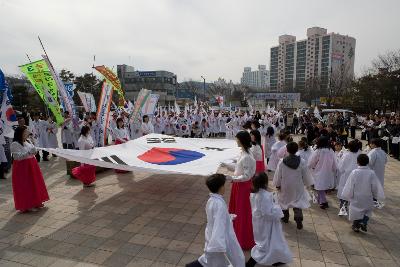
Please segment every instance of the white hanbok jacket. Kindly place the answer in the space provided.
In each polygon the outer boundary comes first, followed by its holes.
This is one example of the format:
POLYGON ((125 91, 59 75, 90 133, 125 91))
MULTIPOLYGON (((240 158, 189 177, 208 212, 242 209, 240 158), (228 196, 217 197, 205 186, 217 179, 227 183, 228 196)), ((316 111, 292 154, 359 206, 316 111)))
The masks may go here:
POLYGON ((274 175, 273 186, 280 187, 279 191, 278 196, 279 203, 283 210, 286 210, 290 208, 297 208, 304 209, 310 207, 310 202, 311 198, 308 192, 305 187, 311 186, 314 182, 309 170, 304 160, 302 158, 299 166, 297 169, 293 169, 285 165, 281 159, 278 165, 277 169, 274 175))
POLYGON ((94 142, 90 134, 89 133, 87 137, 86 137, 82 135, 80 137, 78 140, 78 144, 79 150, 89 150, 95 147, 94 142))
POLYGON ((314 186, 316 190, 326 190, 335 188, 335 175, 337 168, 337 163, 335 154, 333 150, 328 148, 321 148, 321 149, 314 150, 309 159, 308 166, 312 171, 312 173, 314 180, 314 186))
POLYGON ((232 177, 233 182, 244 182, 248 181, 254 177, 256 170, 256 161, 253 156, 251 152, 251 150, 249 154, 247 152, 242 150, 242 151, 236 164, 226 164, 227 168, 231 170, 234 170, 234 173, 232 177))
POLYGON ((228 259, 232 266, 239 267, 245 267, 245 257, 236 237, 231 219, 231 217, 228 212, 227 206, 222 196, 218 194, 210 194, 210 198, 207 202, 206 207, 207 223, 205 231, 205 241, 204 254, 200 256, 199 261, 204 267, 225 267, 229 266, 228 259))
POLYGON ((349 209, 349 220, 356 220, 363 219, 364 215, 370 216, 374 205, 373 197, 378 200, 383 200, 385 196, 384 195, 383 187, 375 174, 375 172, 366 166, 359 166, 356 170, 352 171, 344 187, 342 194, 342 198, 350 202, 349 209))
POLYGON ((271 148, 271 156, 269 160, 268 167, 269 170, 274 171, 275 171, 279 162, 278 151, 287 144, 286 141, 278 141, 274 143, 274 144, 271 148))
POLYGON ((292 261, 292 254, 286 241, 282 230, 282 226, 280 220, 283 216, 283 213, 278 203, 274 203, 273 193, 267 191, 261 188, 258 193, 253 193, 250 195, 250 199, 252 211, 253 232, 256 245, 251 249, 251 256, 258 264, 265 265, 271 265, 278 262, 289 263, 292 261))
POLYGON ((381 183, 382 186, 384 186, 384 178, 385 166, 387 162, 387 156, 385 152, 380 148, 374 148, 368 153, 369 161, 369 166, 375 173, 381 183))
POLYGON ((52 148, 58 148, 58 141, 57 137, 58 129, 57 125, 55 122, 49 123, 51 122, 47 122, 47 127, 46 131, 47 137, 47 146, 45 147, 52 148))
POLYGON ((63 144, 75 144, 74 128, 72 123, 71 119, 68 119, 62 124, 61 129, 61 140, 63 144))
POLYGON ((115 140, 118 140, 122 142, 125 142, 130 139, 129 136, 128 130, 124 128, 116 128, 112 130, 114 131, 113 132, 114 136, 113 136, 115 140))
POLYGON ((342 196, 342 192, 345 185, 351 172, 354 170, 358 168, 357 159, 358 155, 361 153, 360 151, 355 153, 349 151, 344 154, 339 163, 339 164, 338 168, 340 177, 338 188, 337 196, 339 199, 343 199, 342 196))
POLYGON ((154 133, 154 128, 151 122, 150 121, 146 123, 143 122, 141 126, 141 131, 142 135, 146 135, 152 133, 154 133))
POLYGON ((14 141, 11 145, 10 148, 10 150, 12 154, 14 160, 24 160, 29 158, 33 158, 37 152, 37 150, 34 145, 28 142, 24 142, 22 146, 19 142, 14 141))
POLYGON ((262 155, 262 148, 258 145, 254 145, 250 148, 251 154, 252 152, 253 158, 257 161, 263 161, 264 159, 262 155))

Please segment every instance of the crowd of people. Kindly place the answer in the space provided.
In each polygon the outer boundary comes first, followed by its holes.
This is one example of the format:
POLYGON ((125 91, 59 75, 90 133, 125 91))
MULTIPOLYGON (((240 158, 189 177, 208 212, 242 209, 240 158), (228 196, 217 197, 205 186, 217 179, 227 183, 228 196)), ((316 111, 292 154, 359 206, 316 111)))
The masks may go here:
MULTIPOLYGON (((387 161, 386 150, 396 156, 398 152, 397 132, 392 132, 387 139, 385 133, 396 128, 400 135, 400 118, 392 118, 382 126, 376 131, 367 118, 363 123, 368 126, 362 130, 362 138, 369 139, 366 149, 355 135, 355 129, 359 126, 357 117, 345 117, 340 114, 331 114, 325 121, 312 112, 290 113, 270 109, 263 111, 218 111, 211 110, 176 112, 162 110, 150 117, 146 115, 139 120, 131 121, 125 112, 113 112, 109 124, 106 145, 123 143, 150 133, 157 133, 189 138, 231 138, 236 140, 242 152, 236 161, 221 163, 231 174, 214 174, 206 179, 206 185, 211 193, 206 206, 207 222, 204 254, 196 261, 186 266, 228 266, 229 262, 234 266, 277 265, 291 262, 292 255, 283 234, 281 223, 289 223, 292 208, 297 230, 303 229, 303 210, 315 203, 322 209, 330 208, 326 194, 336 194, 339 205, 338 216, 348 216, 355 232, 367 232, 368 221, 374 207, 382 207, 385 165, 387 161), (224 196, 226 181, 232 182, 229 204, 225 204, 224 196), (251 258, 245 263, 243 250, 251 250, 251 258), (294 133, 302 136, 298 142, 294 142, 294 133)), ((57 130, 61 131, 62 148, 86 150, 98 146, 98 132, 95 113, 89 114, 80 119, 65 112, 65 120, 59 130, 52 117, 42 117, 34 112, 29 118, 21 116, 9 149, 12 155, 12 179, 15 208, 22 212, 39 209, 49 199, 41 171, 37 162, 41 160, 48 161, 50 155, 45 151, 36 148, 58 147, 57 130)), ((95 166, 82 164, 72 170, 73 176, 81 181, 84 186, 91 186, 95 181, 95 166)), ((7 142, 3 142, 5 150, 0 155, 1 161, 7 161, 7 142)), ((2 170, 6 170, 6 164, 2 164, 2 170)))

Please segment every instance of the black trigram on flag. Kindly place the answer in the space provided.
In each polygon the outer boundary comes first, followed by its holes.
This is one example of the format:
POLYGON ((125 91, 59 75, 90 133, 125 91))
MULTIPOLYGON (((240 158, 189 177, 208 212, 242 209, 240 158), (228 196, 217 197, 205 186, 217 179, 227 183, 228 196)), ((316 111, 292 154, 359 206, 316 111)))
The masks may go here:
POLYGON ((209 147, 205 147, 200 149, 208 150, 223 151, 229 148, 221 148, 209 147))
POLYGON ((117 156, 116 155, 112 155, 108 157, 103 157, 99 159, 95 159, 98 160, 111 163, 115 164, 126 165, 127 165, 126 163, 117 156))

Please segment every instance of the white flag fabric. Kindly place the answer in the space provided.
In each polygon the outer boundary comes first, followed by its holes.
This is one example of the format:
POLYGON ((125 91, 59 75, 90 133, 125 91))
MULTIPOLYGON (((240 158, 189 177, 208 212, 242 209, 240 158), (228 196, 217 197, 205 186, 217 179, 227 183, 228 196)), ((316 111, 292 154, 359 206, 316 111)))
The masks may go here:
POLYGON ((77 150, 42 148, 51 153, 69 160, 80 162, 96 166, 131 171, 144 171, 154 173, 178 173, 182 174, 207 176, 216 172, 222 162, 230 161, 238 157, 240 153, 240 149, 234 140, 223 139, 181 138, 158 134, 150 134, 122 144, 96 148, 89 150, 77 150))
POLYGON ((81 100, 83 106, 85 110, 85 112, 96 112, 96 106, 93 94, 89 93, 85 93, 85 92, 78 91, 78 94, 81 100))
POLYGON ((109 83, 105 81, 104 83, 103 81, 103 86, 101 96, 99 101, 99 105, 97 115, 98 133, 97 138, 98 136, 98 140, 94 140, 98 146, 104 146, 106 138, 107 138, 107 131, 109 120, 109 116, 112 98, 113 90, 113 86, 109 83))
POLYGON ((153 115, 155 111, 157 104, 157 103, 159 99, 159 95, 157 94, 150 94, 143 106, 142 105, 141 113, 142 117, 144 115, 153 115))

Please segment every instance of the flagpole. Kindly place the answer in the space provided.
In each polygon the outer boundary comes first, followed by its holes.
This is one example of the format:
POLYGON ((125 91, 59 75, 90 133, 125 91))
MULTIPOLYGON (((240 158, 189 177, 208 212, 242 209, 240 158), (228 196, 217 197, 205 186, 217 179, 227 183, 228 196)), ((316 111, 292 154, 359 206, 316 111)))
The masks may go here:
POLYGON ((26 55, 30 63, 32 63, 32 62, 28 54, 26 52, 26 55))

